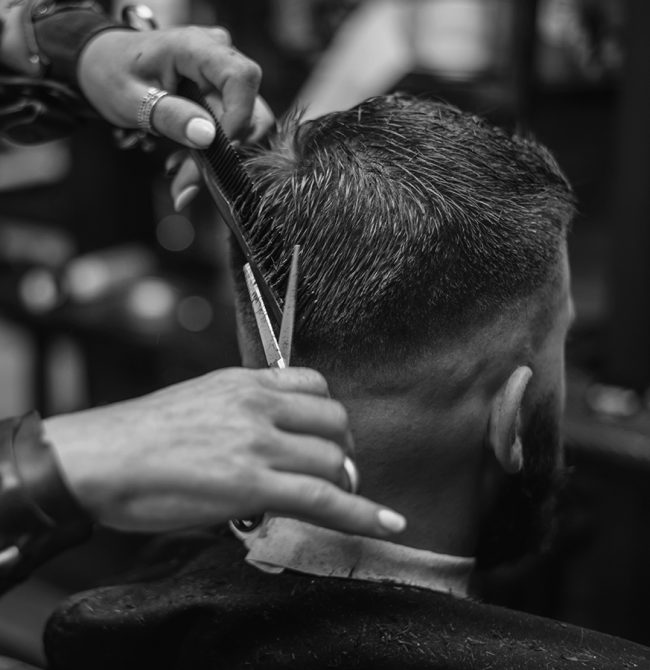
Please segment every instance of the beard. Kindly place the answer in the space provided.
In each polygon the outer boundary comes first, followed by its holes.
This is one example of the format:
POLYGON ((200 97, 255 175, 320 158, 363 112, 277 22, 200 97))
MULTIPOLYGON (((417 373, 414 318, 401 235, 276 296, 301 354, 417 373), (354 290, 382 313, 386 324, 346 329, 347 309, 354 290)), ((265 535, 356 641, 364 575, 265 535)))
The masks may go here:
POLYGON ((541 399, 534 409, 522 433, 524 464, 522 471, 516 474, 505 476, 499 487, 495 503, 482 521, 476 556, 478 568, 491 568, 500 564, 514 562, 529 554, 547 550, 555 534, 558 499, 565 480, 565 471, 559 456, 561 452, 560 417, 555 398, 550 395, 541 399))

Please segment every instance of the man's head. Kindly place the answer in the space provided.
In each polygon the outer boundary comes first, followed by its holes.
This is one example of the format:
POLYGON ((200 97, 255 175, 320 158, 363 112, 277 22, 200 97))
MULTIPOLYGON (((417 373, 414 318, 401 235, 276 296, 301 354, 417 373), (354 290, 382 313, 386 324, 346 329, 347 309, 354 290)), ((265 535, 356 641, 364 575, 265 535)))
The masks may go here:
MULTIPOLYGON (((424 544, 423 536, 449 537, 462 525, 465 539, 449 542, 448 551, 473 551, 482 510, 505 490, 500 472, 520 473, 532 491, 557 468, 558 426, 563 396, 563 347, 570 310, 565 235, 574 210, 570 186, 547 151, 534 142, 507 133, 446 105, 412 98, 393 96, 372 99, 348 111, 334 113, 304 124, 287 123, 270 149, 248 163, 263 199, 259 214, 249 234, 261 268, 273 287, 282 295, 293 245, 301 244, 301 282, 294 362, 321 369, 329 379, 334 393, 350 410, 366 494, 410 512, 411 543, 424 544), (530 428, 543 423, 554 444, 540 444, 530 428), (434 510, 436 529, 427 528, 434 510)), ((240 291, 240 314, 244 363, 262 366, 255 331, 240 291)))

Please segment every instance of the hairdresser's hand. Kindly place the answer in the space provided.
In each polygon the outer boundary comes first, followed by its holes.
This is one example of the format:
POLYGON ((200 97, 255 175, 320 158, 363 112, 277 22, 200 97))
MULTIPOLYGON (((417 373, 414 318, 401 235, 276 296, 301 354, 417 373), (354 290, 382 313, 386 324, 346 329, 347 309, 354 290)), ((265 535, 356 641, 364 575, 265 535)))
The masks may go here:
MULTIPOLYGON (((261 77, 259 66, 232 47, 229 34, 223 28, 188 27, 141 32, 122 30, 108 30, 100 33, 90 41, 81 54, 78 72, 80 86, 89 101, 110 122, 121 127, 132 128, 137 126, 138 108, 149 87, 157 87, 172 94, 176 92, 179 78, 183 75, 197 83, 213 107, 220 111, 220 122, 228 137, 242 141, 253 141, 263 135, 273 122, 272 113, 257 95, 261 77)), ((208 114, 199 106, 185 98, 169 95, 159 101, 152 114, 152 125, 160 134, 188 147, 203 148, 209 145, 214 136, 214 126, 208 114)), ((193 174, 183 178, 182 189, 198 184, 198 174, 187 167, 193 174)))
POLYGON ((285 370, 257 370, 233 369, 218 371, 135 400, 45 420, 45 434, 55 447, 63 472, 73 492, 98 523, 117 529, 139 531, 164 531, 220 523, 232 518, 247 518, 267 511, 305 519, 317 524, 354 533, 383 537, 396 530, 394 514, 367 500, 342 491, 344 449, 349 449, 351 440, 346 412, 340 404, 326 397, 328 387, 321 375, 308 369, 292 368, 285 370))

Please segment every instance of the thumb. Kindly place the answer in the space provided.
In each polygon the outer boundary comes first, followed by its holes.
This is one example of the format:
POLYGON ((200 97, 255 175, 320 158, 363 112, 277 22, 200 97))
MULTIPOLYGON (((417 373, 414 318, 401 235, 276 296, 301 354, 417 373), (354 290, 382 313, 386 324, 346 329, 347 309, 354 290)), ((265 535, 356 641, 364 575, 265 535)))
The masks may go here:
POLYGON ((179 96, 167 95, 157 103, 152 113, 151 122, 152 127, 159 133, 178 143, 191 148, 206 148, 211 144, 215 136, 215 128, 214 123, 207 112, 199 105, 179 96))

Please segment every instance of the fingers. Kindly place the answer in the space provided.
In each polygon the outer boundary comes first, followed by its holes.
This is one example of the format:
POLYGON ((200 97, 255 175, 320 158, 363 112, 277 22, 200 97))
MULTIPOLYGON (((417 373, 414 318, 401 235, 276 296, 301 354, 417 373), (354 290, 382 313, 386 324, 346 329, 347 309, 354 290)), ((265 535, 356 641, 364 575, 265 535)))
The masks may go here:
POLYGON ((280 430, 294 433, 315 435, 344 446, 351 446, 349 427, 347 413, 342 404, 337 401, 303 393, 294 393, 278 395, 269 416, 280 430))
POLYGON ((314 524, 349 533, 382 538, 403 531, 406 526, 405 518, 392 510, 383 507, 364 498, 344 492, 333 484, 307 476, 280 473, 266 484, 266 507, 271 512, 304 520, 314 524))
POLYGON ((251 371, 261 385, 271 389, 296 392, 322 396, 329 396, 329 390, 327 382, 322 374, 312 369, 296 367, 282 369, 275 369, 273 368, 251 371))
POLYGON ((232 138, 245 137, 250 134, 257 95, 261 81, 261 70, 257 64, 250 60, 234 49, 229 49, 225 66, 218 70, 216 60, 205 65, 203 73, 206 78, 222 95, 223 115, 220 120, 223 128, 227 136, 232 138))
POLYGON ((199 191, 201 180, 201 176, 198 168, 192 159, 188 156, 181 164, 171 186, 171 193, 175 210, 180 211, 189 205, 199 191))
POLYGON ((340 448, 333 442, 313 436, 283 433, 279 432, 270 434, 268 441, 257 446, 257 459, 262 462, 263 466, 280 472, 291 473, 321 478, 344 488, 346 484, 343 467, 344 456, 340 448))
POLYGON ((255 100, 251 124, 250 134, 244 138, 243 142, 253 144, 259 142, 263 139, 275 124, 276 120, 272 111, 264 99, 257 95, 255 100))
POLYGON ((199 105, 179 96, 167 95, 157 103, 152 113, 151 124, 156 131, 178 143, 191 148, 207 148, 214 139, 216 130, 210 115, 199 105))
POLYGON ((225 134, 232 138, 249 134, 250 125, 254 110, 255 101, 261 80, 261 70, 257 64, 232 47, 214 39, 213 35, 208 31, 195 28, 187 28, 189 39, 182 40, 173 55, 176 72, 191 79, 204 90, 214 89, 221 94, 224 112, 221 121, 225 134))

